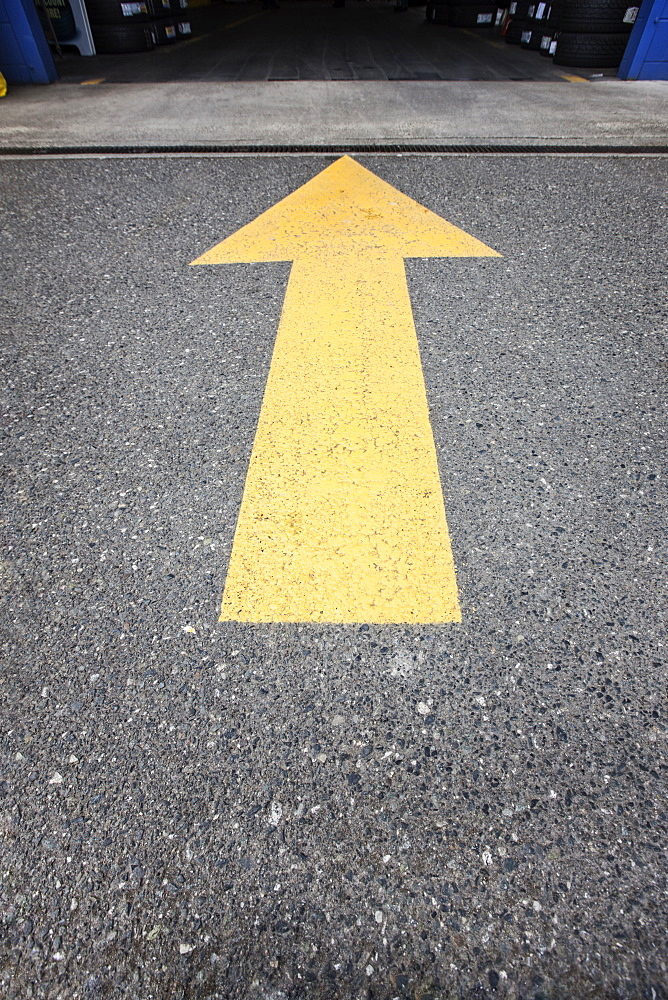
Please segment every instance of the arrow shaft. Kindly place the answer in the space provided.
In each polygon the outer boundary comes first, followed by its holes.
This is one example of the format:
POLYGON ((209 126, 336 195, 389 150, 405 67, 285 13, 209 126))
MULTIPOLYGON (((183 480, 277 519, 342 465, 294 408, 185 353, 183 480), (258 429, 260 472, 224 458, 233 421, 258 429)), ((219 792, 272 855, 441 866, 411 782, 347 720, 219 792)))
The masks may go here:
POLYGON ((402 259, 381 254, 296 260, 292 268, 247 477, 224 593, 221 620, 355 622, 443 622, 460 620, 453 562, 415 329, 402 259))

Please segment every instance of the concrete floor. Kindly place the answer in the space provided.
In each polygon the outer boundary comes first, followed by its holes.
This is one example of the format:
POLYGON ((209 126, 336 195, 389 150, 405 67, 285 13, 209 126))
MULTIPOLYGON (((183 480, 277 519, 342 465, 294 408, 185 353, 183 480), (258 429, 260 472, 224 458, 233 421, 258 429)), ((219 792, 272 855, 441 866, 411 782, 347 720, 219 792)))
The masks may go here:
POLYGON ((139 150, 159 148, 295 145, 321 146, 366 143, 385 145, 405 143, 420 147, 434 143, 481 144, 500 148, 517 143, 544 148, 589 144, 634 149, 645 144, 668 149, 668 82, 632 83, 604 79, 595 83, 535 82, 369 81, 291 81, 218 83, 106 84, 85 87, 75 84, 11 88, 0 109, 0 151, 41 149, 110 149, 130 146, 139 150))
POLYGON ((188 12, 195 34, 189 42, 159 47, 151 53, 84 58, 70 55, 57 65, 63 82, 79 82, 87 77, 104 77, 107 82, 303 80, 563 80, 568 71, 554 65, 550 60, 494 37, 491 31, 467 31, 425 22, 425 8, 412 8, 397 17, 392 2, 349 2, 344 9, 334 8, 330 2, 283 0, 280 10, 263 11, 255 4, 237 4, 195 9, 188 12))
POLYGON ((189 11, 197 34, 192 41, 129 56, 67 57, 60 63, 64 81, 48 87, 11 87, 0 108, 0 150, 122 148, 141 150, 216 147, 441 144, 560 146, 668 147, 668 82, 623 82, 606 76, 586 77, 559 72, 549 61, 492 37, 425 23, 421 7, 395 16, 390 4, 350 4, 342 10, 307 2, 287 4, 275 13, 242 3, 189 11))

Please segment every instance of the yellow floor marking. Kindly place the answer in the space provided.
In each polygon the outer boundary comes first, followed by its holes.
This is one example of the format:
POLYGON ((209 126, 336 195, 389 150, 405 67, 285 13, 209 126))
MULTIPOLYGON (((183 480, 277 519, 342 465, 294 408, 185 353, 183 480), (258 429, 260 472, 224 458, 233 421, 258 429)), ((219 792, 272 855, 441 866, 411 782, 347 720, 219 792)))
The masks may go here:
POLYGON ((440 623, 461 621, 453 560, 416 335, 405 274, 403 257, 500 256, 488 247, 411 200, 348 157, 341 158, 301 188, 193 262, 197 264, 294 260, 289 282, 244 491, 222 603, 221 622, 440 623))
POLYGON ((95 78, 91 79, 80 82, 82 86, 87 85, 96 85, 104 82, 106 78, 95 78))
MULTIPOLYGON (((227 30, 233 28, 263 15, 267 12, 263 10, 242 19, 220 26, 220 30, 227 30)), ((181 51, 184 47, 198 43, 207 38, 211 37, 212 32, 198 35, 181 43, 178 50, 181 51)), ((163 46, 161 52, 170 54, 176 51, 174 47, 168 46, 163 46)))
POLYGON ((222 26, 221 27, 226 30, 230 29, 243 24, 265 14, 267 12, 263 10, 255 13, 251 15, 222 26))
MULTIPOLYGON (((179 49, 180 50, 187 46, 194 44, 203 40, 209 37, 211 33, 207 33, 202 35, 198 35, 180 44, 179 49)), ((173 47, 162 47, 167 49, 169 52, 175 51, 173 47)))
MULTIPOLYGON (((242 19, 220 26, 220 30, 227 30, 233 28, 263 15, 267 12, 263 10, 242 19)), ((205 34, 196 36, 180 44, 177 51, 181 51, 184 47, 198 43, 205 39, 210 37, 214 33, 210 32, 205 34)), ((170 54, 177 50, 171 46, 163 46, 161 50, 163 54, 170 54)))
POLYGON ((570 74, 561 74, 563 79, 569 82, 591 82, 586 78, 584 78, 578 75, 570 74))
POLYGON ((457 29, 467 35, 483 41, 490 45, 497 48, 506 49, 506 42, 499 42, 488 38, 482 37, 474 31, 467 29, 457 29))

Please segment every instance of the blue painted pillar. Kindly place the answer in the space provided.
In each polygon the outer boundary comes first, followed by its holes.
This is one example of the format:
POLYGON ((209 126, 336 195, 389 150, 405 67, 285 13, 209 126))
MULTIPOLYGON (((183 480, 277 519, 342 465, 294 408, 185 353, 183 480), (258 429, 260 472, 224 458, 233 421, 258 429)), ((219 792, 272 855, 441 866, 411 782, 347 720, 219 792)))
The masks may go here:
POLYGON ((668 80, 668 0, 643 0, 621 64, 618 75, 621 79, 636 80, 668 80))
POLYGON ((8 83, 31 84, 54 82, 59 77, 36 10, 33 0, 0 0, 0 70, 8 83))

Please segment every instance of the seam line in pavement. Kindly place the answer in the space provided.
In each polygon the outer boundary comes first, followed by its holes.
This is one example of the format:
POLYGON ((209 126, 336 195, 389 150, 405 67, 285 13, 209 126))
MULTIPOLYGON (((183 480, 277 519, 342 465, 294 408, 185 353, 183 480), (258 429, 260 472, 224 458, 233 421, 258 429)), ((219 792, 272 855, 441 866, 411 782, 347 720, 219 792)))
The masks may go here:
POLYGON ((570 144, 542 142, 534 144, 454 144, 388 143, 289 145, 277 145, 263 144, 162 146, 158 145, 134 146, 54 146, 10 147, 0 148, 0 157, 61 156, 195 155, 284 154, 397 154, 403 153, 420 154, 520 154, 533 155, 546 153, 576 155, 664 155, 668 153, 668 144, 602 145, 570 144))

